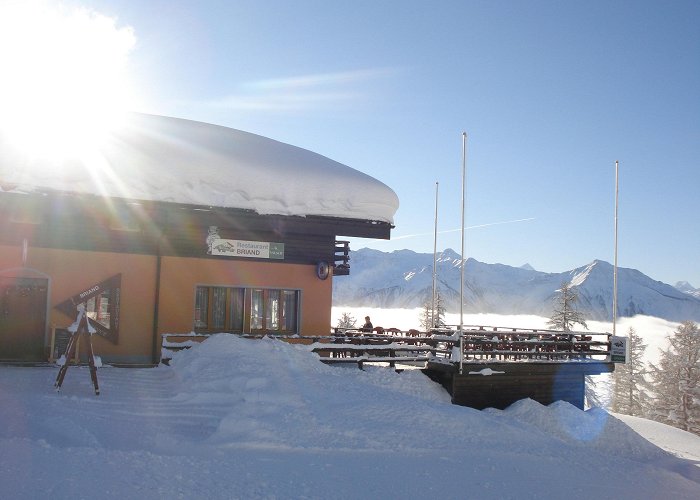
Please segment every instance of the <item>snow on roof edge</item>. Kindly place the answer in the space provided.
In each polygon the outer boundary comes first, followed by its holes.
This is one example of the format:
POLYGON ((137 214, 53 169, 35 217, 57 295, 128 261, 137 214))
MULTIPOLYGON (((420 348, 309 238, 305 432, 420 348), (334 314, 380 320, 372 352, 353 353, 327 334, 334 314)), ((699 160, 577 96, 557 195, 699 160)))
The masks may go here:
POLYGON ((0 184, 14 186, 15 191, 61 191, 135 200, 156 201, 225 208, 250 209, 262 215, 324 216, 393 223, 393 217, 398 207, 398 197, 388 186, 370 176, 316 153, 258 135, 229 128, 190 120, 131 112, 124 128, 112 133, 109 138, 89 155, 75 155, 64 159, 36 157, 32 152, 22 151, 0 138, 0 184))

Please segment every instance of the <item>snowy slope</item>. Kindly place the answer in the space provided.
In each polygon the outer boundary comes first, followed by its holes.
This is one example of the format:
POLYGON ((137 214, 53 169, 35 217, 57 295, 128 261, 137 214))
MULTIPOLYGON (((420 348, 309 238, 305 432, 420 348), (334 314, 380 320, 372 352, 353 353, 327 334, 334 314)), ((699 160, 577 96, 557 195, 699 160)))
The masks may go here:
MULTIPOLYGON (((523 267, 518 268, 500 264, 486 264, 468 258, 465 269, 465 311, 471 313, 524 314, 550 316, 558 288, 564 281, 571 281, 576 287, 580 299, 577 307, 588 320, 612 320, 613 267, 608 263, 597 260, 586 266, 562 273, 545 273, 523 267)), ((356 306, 394 308, 418 308, 431 296, 432 282, 433 255, 403 250, 389 253, 366 249, 351 252, 351 275, 334 279, 334 306, 356 306)), ((633 269, 618 268, 618 316, 648 315, 675 321, 700 320, 700 299, 684 293, 669 285, 656 281, 633 269)), ((460 257, 449 248, 439 255, 437 266, 438 287, 449 312, 459 310, 460 257)))
POLYGON ((691 284, 686 281, 676 282, 675 288, 683 292, 691 295, 699 299, 700 299, 700 289, 694 288, 691 284))
MULTIPOLYGON (((584 412, 562 402, 546 407, 526 399, 505 410, 480 411, 451 405, 445 391, 419 372, 370 367, 367 371, 323 365, 307 348, 273 340, 253 341, 222 334, 175 356, 172 367, 149 369, 100 369, 101 396, 92 395, 88 370, 70 367, 61 394, 52 390, 57 368, 0 367, 0 482, 5 498, 179 498, 238 499, 489 498, 657 498, 692 499, 700 497, 700 470, 690 461, 677 458, 654 445, 600 408, 584 412)), ((684 455, 694 461, 700 460, 686 445, 684 455)), ((687 434, 686 442, 697 445, 700 438, 687 434)), ((664 433, 656 431, 660 442, 664 433)))
POLYGON ((398 206, 398 198, 390 188, 370 176, 315 153, 254 134, 219 126, 169 117, 131 113, 122 128, 114 131, 90 154, 65 158, 41 157, 20 148, 0 133, 0 191, 61 191, 103 195, 128 199, 160 201, 255 210, 260 214, 317 215, 392 222, 398 206))

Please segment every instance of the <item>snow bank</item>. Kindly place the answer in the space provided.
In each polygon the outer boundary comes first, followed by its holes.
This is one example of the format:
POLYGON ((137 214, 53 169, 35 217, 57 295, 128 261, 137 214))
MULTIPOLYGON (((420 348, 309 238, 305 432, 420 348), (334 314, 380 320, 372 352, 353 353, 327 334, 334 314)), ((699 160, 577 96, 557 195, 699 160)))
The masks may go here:
POLYGON ((187 351, 176 352, 171 362, 172 368, 185 383, 181 389, 181 396, 200 400, 209 398, 230 403, 230 411, 221 421, 217 430, 209 440, 217 446, 240 446, 258 448, 393 449, 404 437, 403 426, 426 425, 423 412, 410 409, 426 409, 436 402, 449 403, 449 395, 440 387, 418 371, 406 371, 398 376, 394 371, 374 367, 364 371, 348 367, 344 369, 325 365, 305 346, 295 346, 269 338, 258 341, 244 339, 221 333, 187 351), (394 422, 399 428, 387 433, 387 422, 394 422))
POLYGON ((379 221, 391 223, 398 206, 398 198, 390 188, 370 176, 315 153, 254 134, 219 126, 175 118, 134 113, 129 115, 124 126, 112 132, 95 150, 65 158, 39 157, 14 145, 0 135, 0 189, 24 192, 50 190, 102 195, 129 199, 159 201, 254 210, 260 214, 315 215, 379 221))
POLYGON ((505 410, 478 410, 452 405, 446 392, 417 370, 397 373, 387 368, 330 367, 323 364, 305 345, 290 345, 273 339, 251 340, 221 333, 172 357, 171 365, 150 369, 100 369, 101 396, 93 396, 88 368, 70 367, 60 394, 53 391, 56 368, 0 367, 0 482, 12 498, 79 498, 96 491, 103 498, 179 497, 184 498, 444 498, 655 498, 694 499, 700 497, 700 473, 692 463, 667 454, 602 410, 581 411, 563 402, 547 407, 526 399, 505 410))
POLYGON ((621 420, 632 429, 642 435, 652 443, 672 453, 676 456, 693 460, 700 465, 700 439, 695 435, 674 427, 661 423, 649 420, 643 418, 619 414, 612 414, 617 418, 621 420))

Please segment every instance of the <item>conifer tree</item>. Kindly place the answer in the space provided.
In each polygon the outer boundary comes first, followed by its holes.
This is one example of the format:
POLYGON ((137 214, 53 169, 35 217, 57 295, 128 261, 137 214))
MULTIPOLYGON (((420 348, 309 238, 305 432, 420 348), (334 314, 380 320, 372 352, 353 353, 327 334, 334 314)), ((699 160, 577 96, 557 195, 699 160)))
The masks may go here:
POLYGON ((436 296, 435 307, 434 311, 431 297, 423 304, 419 320, 419 323, 422 328, 427 331, 433 328, 437 328, 445 326, 445 310, 444 301, 441 294, 438 292, 436 296))
POLYGON ((581 324, 586 330, 588 328, 582 314, 576 310, 575 305, 578 299, 578 295, 571 282, 564 282, 558 291, 559 293, 555 300, 554 311, 547 324, 554 329, 566 331, 570 331, 575 324, 581 324))
MULTIPOLYGON (((581 324, 586 330, 588 328, 583 315, 577 311, 575 305, 578 299, 578 294, 570 281, 562 283, 554 302, 554 310, 547 325, 554 329, 569 332, 575 324, 581 324)), ((598 396, 596 379, 590 376, 585 376, 585 399, 587 407, 599 407, 604 406, 598 396)))
POLYGON ((343 312, 338 320, 337 325, 338 329, 339 328, 351 329, 356 327, 356 323, 357 321, 352 314, 347 312, 343 312))
POLYGON ((424 302, 420 312, 419 323, 420 326, 424 331, 432 328, 432 300, 428 300, 424 302))
POLYGON ((611 411, 634 416, 641 416, 646 415, 648 409, 649 397, 647 390, 649 386, 644 376, 647 372, 643 357, 647 345, 631 326, 628 331, 628 349, 629 355, 626 363, 619 363, 615 365, 615 370, 613 374, 612 399, 611 411))
POLYGON ((683 322, 669 339, 669 347, 661 353, 658 365, 652 365, 653 390, 655 394, 654 405, 651 415, 653 419, 679 428, 700 435, 700 332, 697 324, 691 321, 683 322))
POLYGON ((585 381, 584 395, 585 401, 585 405, 587 408, 598 407, 602 407, 606 406, 599 395, 597 390, 598 388, 598 382, 597 377, 600 377, 604 375, 594 376, 588 376, 588 375, 584 377, 585 381))

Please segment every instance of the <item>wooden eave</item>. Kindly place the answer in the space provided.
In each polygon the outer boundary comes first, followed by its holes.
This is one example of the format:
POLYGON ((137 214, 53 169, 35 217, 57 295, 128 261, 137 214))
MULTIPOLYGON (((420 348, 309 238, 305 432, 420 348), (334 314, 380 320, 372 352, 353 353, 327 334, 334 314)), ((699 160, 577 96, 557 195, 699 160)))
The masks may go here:
POLYGON ((10 214, 32 213, 46 223, 67 222, 74 218, 83 218, 88 215, 94 218, 115 213, 123 214, 147 222, 148 227, 143 230, 166 233, 186 227, 203 227, 214 226, 233 229, 243 234, 272 234, 283 238, 303 235, 329 237, 338 236, 389 239, 392 225, 386 222, 347 218, 319 216, 294 216, 257 213, 251 210, 164 202, 110 198, 93 195, 53 192, 24 194, 20 193, 0 192, 0 212, 7 223, 10 214))

